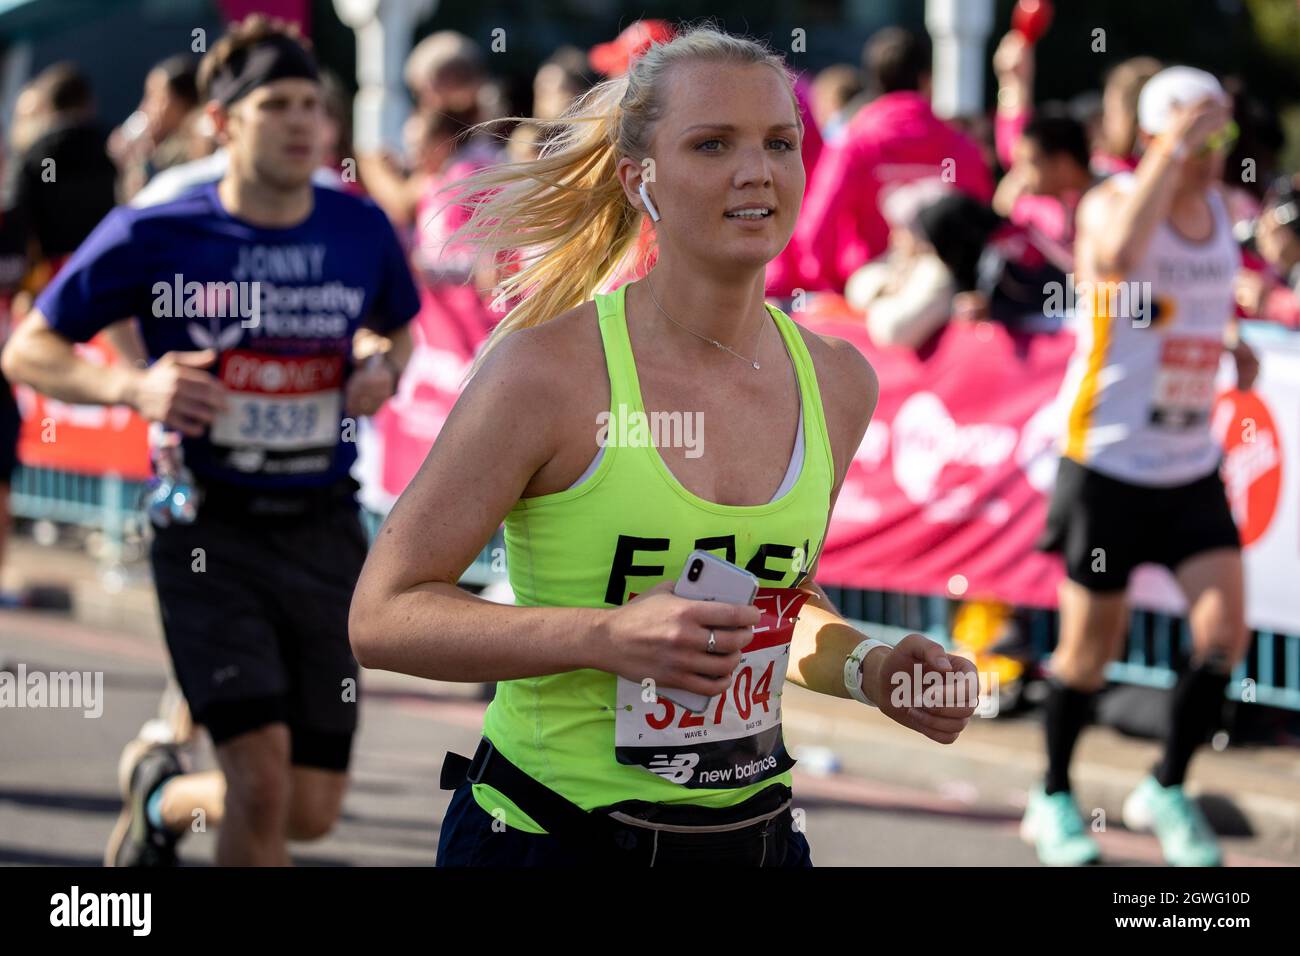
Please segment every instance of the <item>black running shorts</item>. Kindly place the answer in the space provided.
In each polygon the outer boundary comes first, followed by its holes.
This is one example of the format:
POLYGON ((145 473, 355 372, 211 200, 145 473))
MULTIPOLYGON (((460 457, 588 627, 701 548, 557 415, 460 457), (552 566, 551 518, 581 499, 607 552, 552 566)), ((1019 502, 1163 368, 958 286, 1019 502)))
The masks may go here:
POLYGON ((1067 578, 1095 592, 1124 591, 1133 568, 1142 563, 1157 563, 1173 570, 1194 555, 1217 548, 1240 548, 1240 541, 1218 470, 1187 484, 1169 487, 1135 485, 1101 474, 1067 458, 1062 457, 1049 507, 1046 530, 1037 547, 1042 551, 1063 553, 1067 578))
POLYGON ((150 557, 174 671, 196 722, 205 725, 216 744, 272 723, 286 723, 291 731, 293 764, 333 770, 347 770, 359 704, 358 666, 350 650, 347 625, 350 600, 367 550, 367 539, 351 496, 328 503, 300 516, 250 516, 203 502, 196 522, 156 529, 150 557))

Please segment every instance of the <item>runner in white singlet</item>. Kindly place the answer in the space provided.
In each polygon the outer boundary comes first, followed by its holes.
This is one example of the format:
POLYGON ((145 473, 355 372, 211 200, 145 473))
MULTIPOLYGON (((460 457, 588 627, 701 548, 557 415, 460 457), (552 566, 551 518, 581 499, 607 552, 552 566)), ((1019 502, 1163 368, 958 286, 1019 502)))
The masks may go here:
POLYGON ((1232 335, 1233 282, 1239 261, 1220 184, 1223 158, 1234 136, 1228 98, 1213 75, 1178 66, 1153 76, 1140 93, 1139 116, 1145 153, 1135 172, 1111 177, 1080 204, 1077 247, 1077 346, 1059 397, 1067 414, 1060 465, 1041 548, 1064 554, 1066 575, 1060 590, 1060 640, 1051 664, 1045 723, 1048 764, 1046 779, 1030 796, 1021 832, 1048 865, 1078 865, 1098 860, 1098 847, 1086 830, 1070 791, 1069 764, 1075 742, 1088 720, 1092 696, 1105 684, 1105 668, 1124 649, 1127 615, 1125 592, 1132 569, 1146 562, 1170 569, 1187 601, 1195 651, 1171 696, 1171 715, 1162 759, 1124 804, 1124 822, 1131 828, 1154 828, 1167 861, 1176 865, 1217 865, 1221 859, 1212 829, 1181 787, 1193 753, 1216 725, 1232 668, 1247 648, 1240 543, 1218 471, 1220 453, 1209 424, 1216 374, 1227 342, 1238 361, 1238 388, 1249 389, 1256 370, 1253 354, 1232 335))
MULTIPOLYGON (((1103 276, 1084 286, 1078 305, 1076 332, 1078 341, 1060 396, 1070 415, 1063 454, 1093 470, 1141 486, 1170 486, 1203 477, 1218 468, 1220 449, 1209 429, 1209 414, 1226 331, 1234 309, 1233 279, 1241 261, 1222 193, 1216 187, 1205 193, 1212 225, 1208 240, 1196 241, 1179 234, 1167 218, 1158 223, 1143 254, 1118 282, 1103 276)), ((1106 189, 1129 197, 1138 185, 1134 173, 1119 173, 1108 181, 1106 189)))

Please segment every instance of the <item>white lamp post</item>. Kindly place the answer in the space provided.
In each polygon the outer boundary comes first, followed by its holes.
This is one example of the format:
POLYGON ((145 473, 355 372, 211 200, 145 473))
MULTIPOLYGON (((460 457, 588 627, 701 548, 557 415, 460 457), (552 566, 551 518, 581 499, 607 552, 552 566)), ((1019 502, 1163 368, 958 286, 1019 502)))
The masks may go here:
POLYGON ((401 126, 409 111, 409 102, 403 87, 402 69, 411 47, 412 34, 417 23, 436 9, 437 0, 334 0, 335 9, 343 23, 352 28, 357 36, 357 77, 359 88, 354 104, 354 142, 358 152, 371 152, 387 146, 397 148, 401 141, 401 126))
POLYGON ((925 21, 933 43, 932 103, 936 115, 950 117, 975 114, 983 110, 983 84, 986 66, 985 45, 993 23, 993 0, 927 0, 925 21))

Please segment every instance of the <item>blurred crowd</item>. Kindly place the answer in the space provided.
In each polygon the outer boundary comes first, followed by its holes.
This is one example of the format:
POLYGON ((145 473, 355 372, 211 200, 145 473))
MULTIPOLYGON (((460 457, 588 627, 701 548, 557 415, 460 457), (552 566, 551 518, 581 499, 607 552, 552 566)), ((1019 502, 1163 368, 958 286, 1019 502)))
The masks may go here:
MULTIPOLYGON (((783 258, 797 266, 769 276, 769 291, 788 294, 796 287, 842 293, 853 321, 861 317, 876 344, 920 348, 951 319, 985 318, 1028 330, 1057 328, 1062 318, 1048 303, 1074 272, 1075 215, 1083 194, 1110 175, 1135 169, 1151 137, 1140 129, 1137 104, 1144 84, 1166 65, 1148 55, 1125 60, 1108 70, 1100 92, 1086 92, 1067 102, 1034 103, 1035 47, 1015 29, 1000 39, 992 59, 998 94, 994 114, 943 122, 930 109, 930 48, 925 36, 891 28, 875 34, 864 47, 861 71, 845 65, 822 70, 812 82, 814 112, 827 146, 810 175, 799 227, 783 258)), ((1233 121, 1213 146, 1244 261, 1237 283, 1238 317, 1267 319, 1297 328, 1300 246, 1294 179, 1277 168, 1284 136, 1273 114, 1230 76, 1223 83, 1233 96, 1233 121)))
MULTIPOLYGON (((1060 320, 1044 306, 1048 288, 1073 273, 1074 213, 1084 192, 1112 173, 1134 169, 1148 140, 1137 120, 1138 93, 1163 64, 1144 55, 1111 67, 1100 88, 1063 103, 1034 103, 1035 46, 1015 29, 1000 39, 991 60, 998 87, 994 115, 941 120, 930 107, 931 47, 927 36, 891 26, 869 37, 859 64, 839 63, 797 78, 796 91, 806 130, 802 149, 808 184, 795 236, 768 270, 768 293, 779 300, 817 292, 842 296, 838 317, 864 324, 876 344, 921 348, 951 319, 983 318, 1028 329, 1053 328, 1060 320)), ((469 251, 446 242, 468 214, 440 193, 484 165, 534 159, 546 145, 547 126, 598 80, 621 73, 651 43, 672 37, 671 24, 645 19, 590 50, 561 46, 536 69, 531 103, 515 104, 477 41, 453 31, 435 31, 410 52, 403 74, 414 105, 397 152, 355 154, 350 135, 351 102, 345 84, 327 74, 320 183, 373 197, 410 241, 412 267, 422 286, 422 324, 452 329, 470 354, 504 313, 492 295, 501 265, 480 269, 469 251)), ((40 72, 20 91, 6 140, 5 203, 0 228, 0 290, 19 317, 27 301, 115 203, 158 203, 223 174, 224 159, 203 106, 197 58, 177 53, 146 73, 139 106, 110 132, 101 123, 90 82, 74 63, 58 63, 40 72)), ((1283 135, 1273 114, 1230 76, 1223 84, 1234 95, 1234 124, 1218 150, 1245 263, 1237 283, 1238 315, 1300 326, 1300 214, 1295 181, 1277 169, 1283 135)), ((637 271, 654 261, 647 224, 637 271)))

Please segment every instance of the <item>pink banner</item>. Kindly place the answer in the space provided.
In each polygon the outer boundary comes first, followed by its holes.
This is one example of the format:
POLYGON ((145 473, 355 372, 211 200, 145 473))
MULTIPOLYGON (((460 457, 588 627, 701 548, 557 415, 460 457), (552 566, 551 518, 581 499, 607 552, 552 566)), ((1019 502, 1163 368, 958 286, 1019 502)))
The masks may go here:
MULTIPOLYGON (((880 380, 880 403, 841 490, 819 568, 819 581, 848 587, 970 598, 997 598, 1016 605, 1053 607, 1063 570, 1060 559, 1037 551, 1056 471, 1055 439, 1063 432, 1064 415, 1056 399, 1074 342, 1071 333, 1011 334, 1000 324, 951 324, 922 351, 872 346, 861 319, 847 312, 839 297, 819 296, 800 320, 812 329, 848 339, 871 360, 880 380)), ((1300 545, 1300 484, 1285 478, 1300 454, 1300 398, 1300 339, 1270 329, 1244 329, 1262 364, 1259 377, 1250 393, 1235 391, 1231 361, 1222 358, 1212 428, 1226 450, 1222 473, 1232 511, 1242 533, 1249 626, 1300 633, 1294 598, 1293 570, 1300 545)), ((1137 569, 1128 592, 1132 604, 1176 614, 1186 611, 1171 575, 1164 568, 1145 564, 1137 569)))
POLYGON ((1033 545, 1043 530, 1056 461, 1053 443, 1058 431, 1053 405, 1074 342, 1069 334, 1012 335, 998 324, 951 325, 924 351, 873 346, 860 319, 846 321, 843 313, 824 306, 798 318, 812 330, 848 339, 870 360, 881 382, 877 412, 845 478, 819 567, 819 579, 828 584, 926 594, 999 598, 1016 604, 1052 606, 1062 570, 1060 559, 1036 552, 1033 545))

